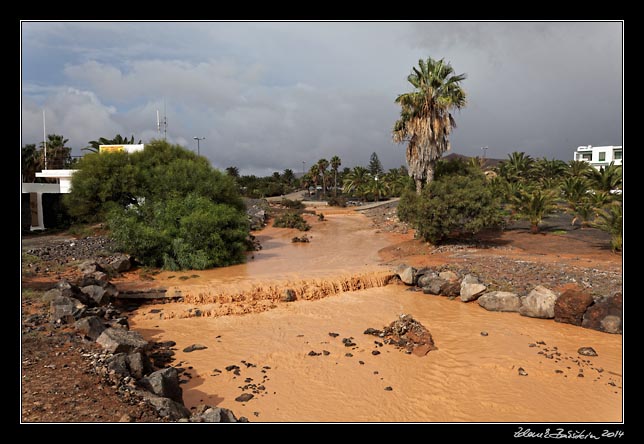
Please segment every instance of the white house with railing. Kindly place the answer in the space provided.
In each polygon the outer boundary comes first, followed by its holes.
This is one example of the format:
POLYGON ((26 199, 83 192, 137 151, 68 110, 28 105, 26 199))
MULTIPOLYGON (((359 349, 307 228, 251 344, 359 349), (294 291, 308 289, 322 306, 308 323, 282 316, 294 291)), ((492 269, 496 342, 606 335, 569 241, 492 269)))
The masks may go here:
POLYGON ((616 165, 622 166, 622 160, 623 146, 593 146, 589 145, 587 146, 579 146, 575 152, 573 159, 587 162, 597 169, 608 166, 612 161, 616 165))

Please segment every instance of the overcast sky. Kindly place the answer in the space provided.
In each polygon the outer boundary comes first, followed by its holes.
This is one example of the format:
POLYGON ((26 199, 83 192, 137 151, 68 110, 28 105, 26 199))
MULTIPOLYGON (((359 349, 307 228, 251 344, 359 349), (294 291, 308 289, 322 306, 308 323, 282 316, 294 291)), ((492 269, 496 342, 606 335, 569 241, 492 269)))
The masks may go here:
POLYGON ((197 151, 194 136, 205 137, 199 148, 215 167, 237 166, 243 174, 268 174, 290 168, 298 172, 320 158, 340 155, 343 166, 367 165, 371 152, 377 152, 386 169, 405 164, 404 146, 392 143, 391 129, 399 113, 394 97, 411 89, 405 78, 421 57, 446 58, 457 72, 469 76, 462 84, 468 95, 468 107, 454 114, 458 127, 451 135, 452 152, 479 156, 487 145, 487 157, 504 158, 512 151, 524 151, 533 156, 570 160, 577 145, 622 145, 623 24, 619 22, 510 22, 322 22, 233 22, 144 23, 22 22, 22 143, 40 143, 43 134, 42 109, 46 112, 46 133, 64 134, 76 154, 93 139, 121 134, 145 141, 157 137, 156 110, 167 109, 167 139, 197 151))

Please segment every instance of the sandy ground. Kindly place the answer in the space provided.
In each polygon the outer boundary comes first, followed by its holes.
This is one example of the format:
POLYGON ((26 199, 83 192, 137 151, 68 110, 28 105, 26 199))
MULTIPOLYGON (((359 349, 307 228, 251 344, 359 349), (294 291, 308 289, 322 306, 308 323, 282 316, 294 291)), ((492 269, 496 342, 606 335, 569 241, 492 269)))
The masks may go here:
MULTIPOLYGON (((622 421, 622 337, 543 320, 525 318, 513 313, 489 313, 476 305, 408 291, 403 285, 383 285, 390 270, 399 263, 473 270, 490 281, 528 286, 538 283, 563 283, 572 279, 599 292, 621 288, 622 257, 609 252, 606 238, 594 230, 562 232, 553 228, 535 236, 520 228, 481 236, 476 243, 438 247, 414 239, 413 233, 386 232, 373 211, 370 218, 351 209, 324 208, 325 222, 312 215, 306 216, 312 227, 309 244, 293 244, 290 240, 298 231, 268 227, 256 234, 264 248, 250 255, 246 264, 206 271, 152 273, 148 270, 133 270, 114 280, 120 290, 162 287, 183 292, 184 302, 144 305, 131 315, 130 325, 151 340, 177 341, 175 366, 183 368, 184 399, 190 408, 203 403, 225 407, 253 421, 418 421, 422 422, 507 421, 513 422, 622 421), (362 334, 367 327, 381 328, 403 313, 410 313, 431 331, 438 349, 421 358, 375 343, 377 338, 362 334), (278 302, 285 287, 297 290, 298 302, 278 302), (578 356, 577 348, 591 346, 599 353, 595 358, 578 356), (188 353, 182 350, 193 343, 202 343, 209 348, 188 353), (242 393, 252 393, 255 397, 244 403, 234 400, 242 393), (356 346, 344 347, 342 339, 352 337, 356 346), (519 375, 520 366, 528 376, 519 375)), ((153 414, 121 398, 81 363, 92 347, 73 338, 73 334, 49 328, 22 338, 22 417, 24 421, 116 421, 124 415, 137 422, 155 420, 153 414)), ((75 269, 59 269, 23 276, 23 288, 48 289, 61 277, 75 277, 75 269)), ((23 315, 42 309, 37 302, 23 300, 23 315)), ((24 245, 42 245, 49 241, 41 237, 24 245)))

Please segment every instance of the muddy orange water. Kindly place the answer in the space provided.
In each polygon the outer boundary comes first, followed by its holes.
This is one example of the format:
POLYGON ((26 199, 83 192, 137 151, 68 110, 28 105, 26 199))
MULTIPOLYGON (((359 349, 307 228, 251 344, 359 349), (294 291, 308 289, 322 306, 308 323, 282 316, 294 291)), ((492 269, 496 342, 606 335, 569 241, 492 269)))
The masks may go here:
MULTIPOLYGON (((177 341, 174 365, 184 367, 191 377, 182 387, 187 407, 206 404, 231 408, 237 416, 246 416, 252 421, 410 421, 433 422, 476 421, 543 422, 607 422, 622 421, 622 337, 545 320, 522 317, 515 313, 490 313, 474 303, 464 304, 456 300, 410 292, 400 285, 379 285, 387 268, 380 265, 377 251, 388 244, 387 238, 370 229, 366 217, 355 213, 330 215, 327 222, 314 224, 311 244, 291 245, 292 230, 268 229, 261 237, 264 248, 249 264, 194 274, 200 275, 176 284, 184 294, 200 295, 204 303, 190 302, 141 306, 131 319, 131 326, 149 339, 177 341), (306 288, 335 280, 340 275, 360 275, 372 284, 355 291, 332 291, 325 297, 280 304, 269 298, 272 310, 225 316, 215 310, 207 317, 187 317, 180 314, 203 306, 235 305, 233 287, 272 288, 299 283, 300 296, 308 294, 306 288), (367 327, 381 328, 403 313, 409 313, 430 330, 438 349, 421 358, 406 354, 389 345, 377 346, 378 337, 362 334, 367 327), (252 400, 241 403, 234 400, 248 383, 260 388, 252 400), (589 345, 599 353, 596 357, 578 356, 577 349, 589 345), (209 348, 186 353, 181 350, 197 342, 209 348), (224 368, 232 364, 240 367, 238 376, 224 368), (354 347, 345 347, 341 339, 353 337, 354 347), (518 375, 521 367, 528 376, 518 375)), ((179 274, 164 273, 158 277, 162 283, 173 283, 179 274)))

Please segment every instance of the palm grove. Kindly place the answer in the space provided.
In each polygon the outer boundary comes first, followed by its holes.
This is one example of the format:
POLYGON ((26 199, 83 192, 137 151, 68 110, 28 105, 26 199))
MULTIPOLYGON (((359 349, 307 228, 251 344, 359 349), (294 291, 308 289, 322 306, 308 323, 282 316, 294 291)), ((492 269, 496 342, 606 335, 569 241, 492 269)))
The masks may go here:
POLYGON ((483 174, 484 159, 473 159, 469 164, 461 161, 446 162, 439 158, 450 148, 449 136, 456 123, 451 112, 466 106, 466 94, 461 86, 466 74, 455 75, 452 66, 443 60, 428 59, 420 61, 407 78, 414 90, 398 96, 395 101, 401 107, 400 118, 394 123, 393 138, 395 142, 406 143, 406 155, 410 176, 414 179, 416 192, 408 192, 402 198, 399 207, 399 217, 415 226, 419 235, 431 242, 438 243, 450 237, 476 233, 485 228, 502 226, 513 218, 524 218, 530 222, 532 232, 537 233, 544 216, 556 211, 569 211, 573 216, 573 224, 579 220, 583 226, 594 226, 610 233, 613 251, 622 249, 622 168, 612 164, 596 171, 586 162, 572 161, 567 164, 561 160, 535 159, 522 152, 514 152, 491 173, 483 174))

